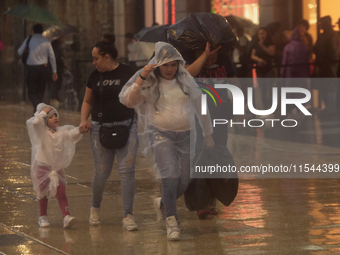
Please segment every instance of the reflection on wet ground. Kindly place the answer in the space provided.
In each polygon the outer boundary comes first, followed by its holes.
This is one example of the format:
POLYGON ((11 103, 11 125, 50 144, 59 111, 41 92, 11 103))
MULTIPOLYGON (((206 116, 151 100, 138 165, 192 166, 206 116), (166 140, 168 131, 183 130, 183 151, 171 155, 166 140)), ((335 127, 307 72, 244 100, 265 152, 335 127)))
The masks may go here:
MULTIPOLYGON (((119 254, 133 255, 144 254, 309 254, 340 254, 340 179, 298 179, 294 178, 268 179, 240 179, 239 193, 234 202, 227 208, 218 202, 219 216, 198 221, 195 213, 187 211, 182 197, 178 203, 182 240, 178 242, 168 242, 164 231, 155 222, 156 215, 153 209, 153 198, 158 197, 160 185, 154 178, 152 171, 143 157, 139 154, 136 169, 137 187, 134 208, 134 216, 140 230, 136 232, 127 232, 122 229, 122 200, 120 192, 120 177, 114 169, 105 190, 101 212, 103 225, 96 227, 90 227, 88 221, 91 199, 91 181, 93 173, 93 159, 91 154, 88 135, 78 144, 75 157, 71 165, 66 171, 68 181, 67 190, 71 213, 78 218, 78 224, 71 229, 62 229, 62 217, 56 199, 51 199, 48 210, 51 226, 45 229, 39 228, 37 222, 39 214, 37 201, 33 192, 30 177, 30 144, 25 124, 31 113, 31 106, 27 107, 0 103, 0 205, 0 254, 10 255, 15 254, 119 254)), ((335 145, 325 143, 324 134, 319 132, 326 129, 329 135, 337 133, 335 123, 320 122, 321 129, 300 129, 301 136, 314 136, 314 142, 306 143, 310 140, 298 140, 299 135, 288 139, 289 134, 282 134, 283 137, 271 137, 264 132, 256 131, 257 136, 251 136, 240 133, 230 135, 228 146, 234 157, 236 165, 255 164, 266 160, 280 164, 283 160, 292 160, 317 161, 321 159, 339 163, 340 149, 335 145), (318 134, 322 136, 322 142, 316 142, 318 134)), ((67 124, 77 125, 80 117, 76 112, 60 111, 62 125, 67 124)), ((329 141, 336 139, 332 137, 329 141)))
MULTIPOLYGON (((313 144, 320 144, 335 147, 340 147, 340 115, 329 118, 323 119, 318 116, 316 111, 312 116, 304 116, 302 112, 298 112, 293 116, 289 116, 289 118, 283 118, 279 115, 259 118, 259 116, 249 115, 251 114, 246 115, 246 118, 241 117, 247 121, 244 128, 243 125, 237 124, 230 128, 229 127, 230 133, 253 136, 257 137, 260 136, 266 138, 277 140, 313 144), (297 126, 293 128, 283 127, 280 122, 276 121, 275 120, 273 129, 271 121, 265 119, 275 119, 279 120, 288 119, 293 119, 297 121, 297 126), (246 124, 251 119, 263 120, 264 126, 259 128, 250 127, 246 124)), ((256 126, 260 126, 263 122, 257 121, 250 124, 256 126)), ((284 125, 294 125, 294 122, 288 123, 288 122, 284 125)))

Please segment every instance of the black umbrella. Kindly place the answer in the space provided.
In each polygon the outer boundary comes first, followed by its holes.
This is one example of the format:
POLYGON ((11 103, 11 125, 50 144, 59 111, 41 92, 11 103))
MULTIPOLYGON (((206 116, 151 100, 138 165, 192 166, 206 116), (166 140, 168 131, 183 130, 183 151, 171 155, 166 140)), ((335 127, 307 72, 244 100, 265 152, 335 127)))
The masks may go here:
POLYGON ((154 42, 162 41, 166 42, 166 29, 170 26, 167 24, 165 25, 156 26, 148 27, 144 28, 137 33, 135 37, 138 41, 150 42, 154 42))
POLYGON ((246 18, 238 16, 230 15, 226 16, 225 15, 225 19, 229 22, 229 24, 233 27, 253 28, 257 26, 256 24, 255 24, 250 20, 246 18))

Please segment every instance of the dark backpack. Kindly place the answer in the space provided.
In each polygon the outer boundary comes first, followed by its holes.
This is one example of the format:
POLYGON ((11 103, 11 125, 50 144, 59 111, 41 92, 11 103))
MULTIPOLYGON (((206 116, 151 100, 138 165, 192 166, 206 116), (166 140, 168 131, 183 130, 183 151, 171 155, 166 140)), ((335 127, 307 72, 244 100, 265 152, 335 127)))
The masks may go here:
POLYGON ((22 63, 25 65, 27 65, 27 61, 29 54, 29 44, 32 37, 33 36, 29 36, 29 37, 26 42, 26 47, 25 45, 24 51, 22 55, 22 63))

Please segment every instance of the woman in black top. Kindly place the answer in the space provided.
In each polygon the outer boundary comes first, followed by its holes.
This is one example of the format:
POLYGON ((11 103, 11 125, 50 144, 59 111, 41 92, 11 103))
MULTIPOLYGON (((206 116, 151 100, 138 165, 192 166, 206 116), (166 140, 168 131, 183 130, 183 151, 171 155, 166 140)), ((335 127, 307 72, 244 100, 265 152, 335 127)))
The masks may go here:
POLYGON ((136 118, 133 118, 135 113, 134 109, 130 109, 119 102, 118 96, 123 86, 135 72, 135 68, 121 64, 116 60, 118 53, 114 43, 115 39, 113 34, 106 34, 102 41, 97 42, 92 52, 93 62, 97 70, 92 72, 88 80, 84 99, 81 111, 81 119, 80 132, 85 133, 91 130, 90 135, 91 145, 95 163, 95 171, 92 183, 92 190, 93 196, 89 222, 91 226, 100 224, 99 213, 103 193, 106 182, 111 173, 115 155, 117 155, 118 165, 118 169, 121 179, 121 188, 124 212, 123 227, 128 230, 137 230, 138 228, 132 215, 133 205, 135 190, 135 162, 138 145, 136 118), (103 126, 111 127, 114 125, 129 125, 132 120, 133 124, 130 129, 128 142, 122 149, 108 149, 102 146, 99 140, 100 117, 103 126), (102 74, 103 91, 102 97, 99 91, 100 79, 102 74), (86 120, 91 112, 92 119, 90 123, 86 120))
POLYGON ((262 78, 267 77, 267 74, 271 71, 273 58, 275 51, 275 46, 272 39, 270 35, 265 28, 260 28, 258 32, 258 41, 253 50, 252 49, 252 54, 251 56, 252 60, 256 62, 258 67, 257 68, 257 77, 262 78))
MULTIPOLYGON (((275 46, 271 37, 268 31, 264 28, 260 28, 258 32, 258 42, 254 47, 252 51, 251 58, 257 65, 256 72, 258 78, 269 78, 273 76, 271 70, 272 72, 272 64, 274 56, 275 50, 275 46)), ((269 101, 271 89, 271 84, 266 81, 268 80, 263 80, 258 83, 261 89, 262 98, 265 110, 270 109, 269 101)))

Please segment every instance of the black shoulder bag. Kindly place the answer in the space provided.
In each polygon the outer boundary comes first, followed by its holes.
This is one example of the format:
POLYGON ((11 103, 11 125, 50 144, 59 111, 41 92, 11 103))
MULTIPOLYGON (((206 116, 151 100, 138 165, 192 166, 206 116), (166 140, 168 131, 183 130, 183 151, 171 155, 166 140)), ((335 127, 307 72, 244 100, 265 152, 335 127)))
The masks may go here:
POLYGON ((33 36, 29 36, 29 37, 26 42, 26 47, 25 45, 24 51, 22 55, 22 63, 25 65, 27 65, 27 61, 29 54, 29 44, 32 37, 33 36))
POLYGON ((100 84, 99 89, 101 101, 100 102, 100 107, 99 120, 100 128, 99 130, 100 142, 102 146, 108 149, 119 149, 123 147, 127 144, 129 136, 129 132, 134 120, 134 116, 132 117, 131 122, 129 126, 121 125, 115 125, 111 127, 107 127, 102 125, 102 121, 103 101, 103 77, 101 72, 100 75, 100 84))

